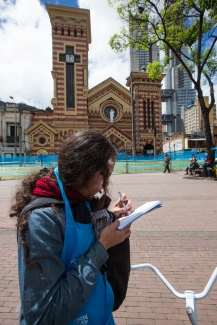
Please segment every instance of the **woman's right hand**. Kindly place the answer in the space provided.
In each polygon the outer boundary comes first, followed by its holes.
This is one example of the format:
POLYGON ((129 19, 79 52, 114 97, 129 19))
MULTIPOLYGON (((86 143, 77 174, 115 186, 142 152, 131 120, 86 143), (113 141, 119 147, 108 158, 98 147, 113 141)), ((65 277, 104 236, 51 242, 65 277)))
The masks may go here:
POLYGON ((117 229, 120 224, 120 221, 117 219, 116 221, 102 229, 101 233, 100 231, 99 239, 98 239, 105 248, 106 249, 108 249, 122 242, 131 235, 131 231, 130 229, 131 225, 122 230, 119 230, 117 229))

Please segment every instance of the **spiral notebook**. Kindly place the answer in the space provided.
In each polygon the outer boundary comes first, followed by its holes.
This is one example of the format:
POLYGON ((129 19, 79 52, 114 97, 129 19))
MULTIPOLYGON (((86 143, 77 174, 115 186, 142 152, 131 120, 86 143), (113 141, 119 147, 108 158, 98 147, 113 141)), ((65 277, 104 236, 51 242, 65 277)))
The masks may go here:
POLYGON ((125 228, 130 224, 143 215, 151 211, 156 208, 160 208, 162 206, 162 202, 160 201, 149 201, 151 202, 147 202, 144 204, 135 209, 130 215, 120 218, 119 217, 120 224, 118 228, 119 230, 123 230, 125 228))

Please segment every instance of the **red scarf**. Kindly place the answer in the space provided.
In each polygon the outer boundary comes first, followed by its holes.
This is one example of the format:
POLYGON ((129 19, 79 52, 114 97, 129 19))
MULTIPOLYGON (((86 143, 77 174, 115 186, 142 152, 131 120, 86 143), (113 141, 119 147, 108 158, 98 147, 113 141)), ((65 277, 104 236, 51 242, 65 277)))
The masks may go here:
MULTIPOLYGON (((56 180, 50 177, 44 177, 36 181, 36 186, 33 191, 33 194, 37 196, 48 197, 60 198, 62 197, 61 192, 56 180)), ((84 198, 82 194, 75 190, 73 190, 65 189, 65 193, 68 198, 74 198, 82 200, 84 200, 84 198)))

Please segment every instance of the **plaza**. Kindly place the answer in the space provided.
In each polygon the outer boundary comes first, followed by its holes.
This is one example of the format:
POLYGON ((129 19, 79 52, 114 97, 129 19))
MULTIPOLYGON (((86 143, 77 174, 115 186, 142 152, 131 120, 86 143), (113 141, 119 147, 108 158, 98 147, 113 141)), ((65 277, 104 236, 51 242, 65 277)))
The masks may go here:
MULTIPOLYGON (((175 171, 170 174, 155 173, 112 175, 110 186, 110 194, 114 203, 118 197, 118 191, 125 192, 132 200, 135 208, 147 201, 158 200, 162 201, 162 207, 147 214, 135 221, 131 228, 131 264, 149 263, 157 267, 176 290, 181 293, 187 290, 192 290, 198 293, 203 291, 216 266, 217 240, 217 219, 216 190, 217 182, 212 179, 196 177, 184 176, 184 171, 175 171)), ((116 325, 186 325, 190 324, 185 308, 185 301, 175 297, 160 280, 155 273, 150 270, 139 270, 131 272, 129 285, 126 299, 120 309, 114 313, 116 325)), ((20 180, 0 181, 0 190, 1 194, 0 201, 1 218, 0 235, 0 258, 1 262, 0 273, 1 282, 0 299, 0 325, 18 325, 20 303, 19 298, 19 291, 17 275, 17 248, 15 222, 9 218, 9 209, 13 193, 20 180)), ((197 301, 198 325, 216 325, 217 313, 217 285, 216 283, 207 298, 197 301)))

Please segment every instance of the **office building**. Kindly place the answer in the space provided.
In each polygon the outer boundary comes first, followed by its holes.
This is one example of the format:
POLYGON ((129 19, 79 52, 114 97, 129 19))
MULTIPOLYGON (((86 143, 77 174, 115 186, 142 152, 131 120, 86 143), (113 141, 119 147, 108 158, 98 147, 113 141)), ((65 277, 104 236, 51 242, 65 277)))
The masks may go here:
MULTIPOLYGON (((204 123, 202 114, 200 106, 198 99, 196 99, 193 104, 189 105, 188 107, 184 106, 181 108, 182 112, 182 116, 184 124, 184 130, 185 134, 194 134, 199 132, 204 135, 204 123)), ((211 128, 212 128, 216 119, 216 105, 214 105, 209 114, 209 121, 211 128)), ((209 98, 208 96, 204 96, 204 100, 207 106, 209 105, 209 98)))
MULTIPOLYGON (((168 123, 167 128, 168 133, 181 132, 182 128, 180 114, 181 116, 181 106, 188 106, 193 104, 196 98, 196 90, 192 88, 192 83, 186 71, 180 70, 178 66, 179 66, 179 60, 175 57, 169 63, 166 71, 165 86, 168 96, 162 96, 162 101, 166 101, 166 108, 167 114, 172 114, 174 118, 168 123)), ((183 51, 187 57, 188 54, 188 49, 184 47, 183 51)), ((183 57, 184 62, 188 60, 183 57)))
POLYGON ((130 48, 130 67, 131 71, 137 71, 137 72, 142 70, 142 68, 146 68, 149 63, 155 61, 159 61, 159 50, 156 44, 154 44, 150 49, 149 51, 145 51, 142 49, 137 50, 134 48, 130 48))

